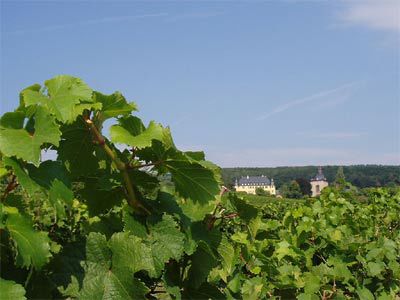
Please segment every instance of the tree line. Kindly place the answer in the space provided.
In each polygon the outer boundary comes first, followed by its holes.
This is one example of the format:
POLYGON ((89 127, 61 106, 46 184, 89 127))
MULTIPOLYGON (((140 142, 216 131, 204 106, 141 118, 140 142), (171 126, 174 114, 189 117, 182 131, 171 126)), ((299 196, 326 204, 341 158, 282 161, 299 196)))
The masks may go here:
MULTIPOLYGON (((289 184, 294 180, 300 181, 309 180, 317 174, 317 166, 312 166, 290 167, 286 166, 284 167, 276 167, 270 168, 266 167, 256 168, 222 168, 222 176, 225 186, 232 187, 236 178, 247 175, 252 176, 264 175, 274 179, 276 188, 281 188, 284 184, 289 184)), ((400 166, 374 165, 352 165, 350 166, 343 166, 343 172, 346 178, 346 181, 359 188, 389 186, 393 186, 400 185, 400 166)), ((329 183, 334 182, 340 166, 323 166, 323 172, 329 183)))

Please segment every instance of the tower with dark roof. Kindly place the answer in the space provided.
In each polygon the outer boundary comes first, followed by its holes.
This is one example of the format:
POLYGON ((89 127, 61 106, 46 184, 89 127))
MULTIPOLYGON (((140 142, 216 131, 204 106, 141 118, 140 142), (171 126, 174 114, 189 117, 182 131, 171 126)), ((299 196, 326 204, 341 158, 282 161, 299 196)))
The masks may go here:
POLYGON ((329 185, 327 180, 323 173, 321 165, 319 168, 318 166, 318 172, 310 181, 311 187, 312 197, 316 197, 320 195, 323 188, 327 187, 329 185))

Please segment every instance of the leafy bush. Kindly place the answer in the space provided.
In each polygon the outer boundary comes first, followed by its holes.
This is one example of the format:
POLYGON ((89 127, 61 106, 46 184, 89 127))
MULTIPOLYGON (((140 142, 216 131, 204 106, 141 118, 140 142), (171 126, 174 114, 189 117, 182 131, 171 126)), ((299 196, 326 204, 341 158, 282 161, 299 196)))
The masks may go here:
POLYGON ((258 189, 257 187, 255 191, 256 195, 261 196, 269 196, 270 194, 270 192, 265 190, 264 189, 259 187, 258 189))

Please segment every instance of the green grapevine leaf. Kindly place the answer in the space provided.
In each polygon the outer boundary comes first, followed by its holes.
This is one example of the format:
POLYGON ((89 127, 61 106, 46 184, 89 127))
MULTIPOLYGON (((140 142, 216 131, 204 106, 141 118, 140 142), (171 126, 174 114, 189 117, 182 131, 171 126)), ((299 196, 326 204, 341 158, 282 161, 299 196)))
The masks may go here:
POLYGON ((191 199, 196 202, 205 203, 209 201, 214 200, 220 189, 218 183, 215 179, 213 171, 210 170, 198 163, 190 160, 182 154, 176 152, 175 156, 166 160, 163 165, 172 175, 172 181, 174 182, 176 190, 182 197, 191 199))
POLYGON ((126 213, 124 217, 125 226, 125 230, 137 236, 142 238, 148 248, 152 262, 147 270, 151 276, 158 277, 164 268, 164 264, 171 259, 179 260, 183 253, 185 240, 185 236, 180 231, 172 216, 168 215, 164 215, 160 221, 154 223, 150 223, 148 229, 148 234, 146 233, 146 229, 132 216, 126 213))
POLYGON ((244 300, 251 300, 262 299, 261 295, 263 291, 264 280, 260 277, 255 277, 245 281, 242 287, 242 295, 244 300))
POLYGON ((177 224, 170 215, 163 215, 162 220, 159 222, 150 225, 149 230, 150 234, 148 240, 151 247, 154 263, 156 270, 162 270, 166 262, 170 259, 180 260, 179 259, 183 253, 184 245, 184 234, 180 232, 179 228, 177 228, 177 224))
POLYGON ((374 300, 375 298, 374 296, 369 289, 365 287, 360 287, 362 288, 357 289, 357 291, 356 291, 360 299, 370 300, 374 300))
POLYGON ((215 201, 208 201, 210 202, 203 204, 205 203, 196 202, 189 198, 187 199, 182 199, 178 200, 178 204, 184 214, 189 217, 192 221, 199 221, 203 220, 206 215, 212 212, 215 206, 215 201))
MULTIPOLYGON (((87 239, 86 252, 87 259, 84 264, 85 272, 85 276, 83 280, 83 286, 79 294, 79 298, 86 299, 130 299, 145 299, 144 295, 148 292, 147 287, 140 281, 133 277, 133 273, 129 272, 129 268, 125 267, 126 262, 121 262, 118 257, 113 261, 116 265, 112 264, 112 252, 107 243, 105 236, 97 233, 91 233, 87 239)), ((119 251, 118 241, 114 250, 119 251)))
POLYGON ((68 174, 67 170, 63 164, 59 161, 48 160, 41 163, 38 168, 30 164, 26 165, 30 178, 32 179, 41 186, 47 189, 51 187, 53 181, 56 179, 60 181, 69 188, 71 187, 71 181, 68 174))
POLYGON ((4 157, 3 159, 4 165, 12 168, 15 175, 16 175, 17 179, 20 184, 26 191, 29 195, 32 195, 41 190, 40 186, 33 180, 32 179, 15 159, 4 157))
POLYGON ((85 186, 79 193, 85 200, 87 204, 90 215, 93 216, 103 213, 107 212, 115 206, 121 204, 124 197, 124 193, 121 185, 113 189, 109 190, 102 190, 96 187, 96 183, 88 182, 85 186))
POLYGON ((22 129, 25 117, 25 113, 18 111, 14 111, 16 112, 9 112, 4 114, 0 119, 0 126, 4 128, 18 129, 22 129))
POLYGON ((128 103, 122 94, 118 92, 116 92, 110 95, 105 95, 95 91, 93 94, 94 100, 101 103, 102 105, 101 111, 99 111, 98 119, 102 122, 110 118, 119 116, 124 115, 129 115, 132 111, 136 111, 138 109, 134 103, 128 103))
POLYGON ((368 262, 367 266, 369 274, 373 277, 378 275, 385 270, 385 264, 382 262, 368 262))
POLYGON ((196 252, 192 256, 192 264, 189 270, 188 279, 188 283, 189 287, 196 289, 200 287, 201 285, 206 279, 212 268, 216 266, 217 260, 209 246, 203 241, 200 241, 197 248, 196 252))
POLYGON ((311 273, 306 273, 305 276, 304 280, 305 282, 304 290, 306 294, 313 294, 318 292, 320 288, 321 283, 320 282, 320 277, 315 275, 311 273))
POLYGON ((0 279, 0 298, 3 300, 24 300, 26 299, 25 294, 25 290, 23 286, 14 282, 14 281, 9 280, 5 280, 1 278, 0 279))
POLYGON ((91 133, 87 125, 83 119, 79 118, 73 123, 62 127, 62 139, 58 151, 58 159, 66 163, 66 165, 70 172, 76 175, 87 175, 96 172, 99 166, 98 160, 95 154, 95 146, 93 142, 91 133))
POLYGON ((61 181, 57 179, 55 179, 52 183, 51 187, 50 188, 49 195, 50 201, 55 209, 56 209, 57 215, 60 219, 61 218, 65 217, 65 206, 71 207, 72 205, 72 201, 74 197, 73 192, 61 181))
POLYGON ((224 235, 219 246, 218 247, 218 252, 220 255, 222 261, 221 263, 223 270, 223 278, 225 282, 227 281, 227 277, 231 275, 233 272, 236 263, 236 259, 235 250, 233 246, 225 236, 224 235))
POLYGON ((93 102, 92 95, 92 90, 81 79, 65 75, 60 75, 46 81, 45 85, 47 88, 47 95, 44 95, 37 86, 25 89, 22 93, 23 101, 27 107, 28 106, 37 104, 40 105, 45 106, 53 113, 54 113, 57 119, 63 122, 70 123, 74 121, 78 115, 82 113, 83 110, 91 107, 91 105, 86 104, 93 102), (86 102, 81 104, 81 101, 86 102))
MULTIPOLYGON (((133 125, 132 122, 129 122, 131 126, 127 127, 126 128, 120 125, 113 125, 110 129, 110 133, 111 139, 114 143, 118 143, 125 144, 138 149, 146 148, 151 146, 153 140, 157 140, 162 141, 163 137, 163 127, 159 124, 158 124, 153 121, 151 121, 146 129, 139 134, 135 135, 132 129, 133 125)), ((130 117, 130 120, 133 120, 134 117, 130 117)), ((129 123, 126 119, 124 123, 129 123)))
POLYGON ((7 156, 15 156, 29 162, 33 163, 37 166, 39 165, 41 150, 41 146, 45 143, 50 143, 58 147, 61 133, 58 126, 55 122, 54 117, 49 114, 44 108, 38 107, 34 116, 35 122, 35 129, 32 135, 24 129, 17 129, 0 127, 0 151, 7 156))
POLYGON ((46 264, 51 256, 50 249, 50 240, 45 232, 41 232, 35 231, 32 227, 32 223, 28 218, 28 217, 17 214, 9 214, 6 221, 6 227, 9 232, 11 237, 15 244, 17 249, 17 264, 22 267, 28 267, 32 264, 38 270, 46 264))
POLYGON ((128 269, 132 273, 142 270, 148 271, 149 274, 155 276, 156 274, 153 259, 150 248, 146 245, 144 243, 141 238, 135 236, 128 233, 124 233, 120 232, 113 235, 110 240, 109 244, 113 254, 112 258, 112 262, 113 268, 124 270, 124 269, 128 269))

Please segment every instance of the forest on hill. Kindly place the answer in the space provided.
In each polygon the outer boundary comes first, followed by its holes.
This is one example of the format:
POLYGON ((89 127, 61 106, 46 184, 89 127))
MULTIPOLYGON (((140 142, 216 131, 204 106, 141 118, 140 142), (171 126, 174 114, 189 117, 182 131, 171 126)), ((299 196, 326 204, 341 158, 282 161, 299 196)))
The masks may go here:
MULTIPOLYGON (((316 175, 318 166, 297 166, 295 167, 285 166, 283 167, 271 167, 249 168, 245 167, 227 168, 222 168, 222 177, 226 186, 230 187, 234 184, 235 178, 239 178, 246 175, 253 176, 264 175, 274 179, 276 187, 279 188, 284 184, 299 178, 309 179, 316 175)), ((371 187, 389 186, 400 185, 400 166, 374 165, 353 165, 349 166, 343 166, 343 169, 346 181, 360 188, 371 187)), ((323 166, 323 172, 328 181, 333 183, 339 166, 323 166)))

